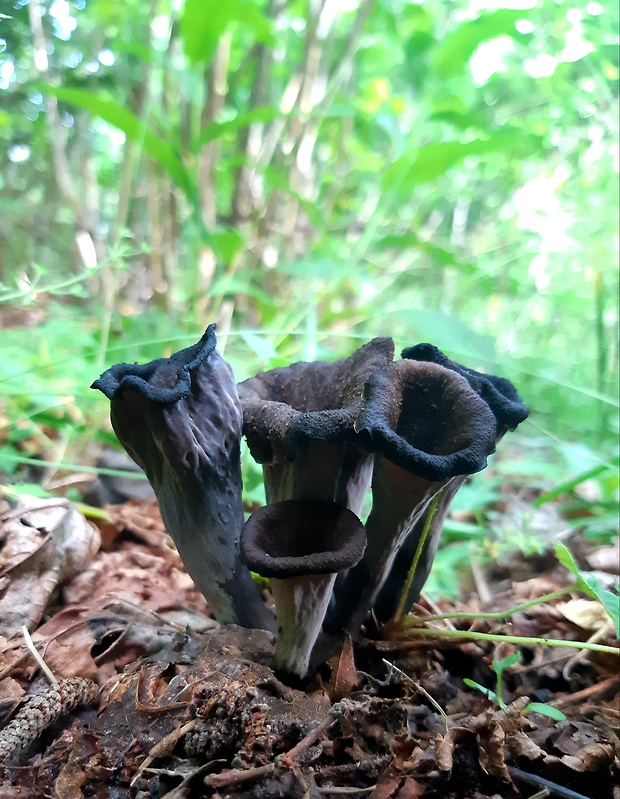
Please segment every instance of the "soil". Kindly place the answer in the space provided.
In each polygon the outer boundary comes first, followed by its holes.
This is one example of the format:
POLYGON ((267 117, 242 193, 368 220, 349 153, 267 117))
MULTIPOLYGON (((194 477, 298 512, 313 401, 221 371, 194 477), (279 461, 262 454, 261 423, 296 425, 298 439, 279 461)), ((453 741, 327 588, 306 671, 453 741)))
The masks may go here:
MULTIPOLYGON (((105 508, 105 518, 83 527, 68 502, 59 523, 43 501, 33 499, 28 507, 5 507, 0 584, 0 799, 164 798, 297 799, 350 796, 377 799, 487 799, 554 796, 576 799, 620 799, 618 744, 620 689, 617 656, 609 653, 445 638, 427 631, 453 629, 580 641, 597 636, 597 643, 618 646, 611 629, 588 600, 572 595, 516 613, 509 620, 440 620, 426 623, 424 635, 405 623, 351 640, 324 641, 325 659, 305 686, 285 685, 270 668, 275 638, 268 632, 216 625, 202 596, 196 592, 164 530, 155 503, 134 501, 105 508), (58 684, 51 685, 34 659, 20 629, 24 623, 33 631, 33 641, 58 684), (521 660, 505 670, 499 689, 493 663, 519 651, 521 660), (32 521, 34 512, 44 512, 47 522, 32 521)), ((505 609, 563 587, 569 576, 552 558, 519 561, 519 582, 511 580, 512 567, 486 575, 493 602, 483 602, 477 592, 437 607, 424 599, 415 609, 418 620, 428 615, 505 609)))

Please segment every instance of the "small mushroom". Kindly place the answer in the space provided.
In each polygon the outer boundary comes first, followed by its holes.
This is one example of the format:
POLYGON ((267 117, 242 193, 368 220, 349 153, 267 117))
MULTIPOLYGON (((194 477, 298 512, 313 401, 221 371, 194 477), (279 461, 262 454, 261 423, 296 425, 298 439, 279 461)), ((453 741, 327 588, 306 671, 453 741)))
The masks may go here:
POLYGON ((145 472, 157 496, 163 520, 178 549, 189 574, 208 601, 219 622, 266 629, 275 628, 273 615, 263 603, 256 585, 240 557, 239 536, 244 521, 240 456, 242 413, 231 368, 216 351, 215 326, 211 325, 198 343, 171 356, 144 364, 118 364, 107 371, 91 386, 102 391, 111 402, 111 420, 118 438, 129 454, 145 472))
POLYGON ((275 658, 276 669, 283 674, 302 680, 307 675, 312 649, 318 637, 338 572, 353 567, 362 558, 366 544, 365 528, 354 512, 332 502, 288 500, 268 505, 253 513, 244 526, 241 537, 241 549, 247 567, 269 579, 276 605, 278 628, 275 658))

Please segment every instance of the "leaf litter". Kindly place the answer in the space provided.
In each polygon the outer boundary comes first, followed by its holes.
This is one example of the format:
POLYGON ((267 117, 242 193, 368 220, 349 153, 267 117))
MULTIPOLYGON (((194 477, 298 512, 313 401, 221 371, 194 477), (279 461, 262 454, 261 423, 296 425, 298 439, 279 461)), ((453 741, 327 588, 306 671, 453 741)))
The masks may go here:
MULTIPOLYGON (((95 528, 68 501, 21 497, 18 505, 3 505, 0 563, 0 799, 167 797, 318 799, 327 796, 360 796, 375 799, 495 799, 538 795, 616 799, 620 764, 618 756, 619 686, 616 656, 593 652, 574 660, 577 651, 522 646, 520 662, 502 673, 502 706, 492 699, 497 685, 494 663, 515 649, 506 645, 415 637, 415 632, 381 641, 345 639, 303 691, 281 683, 270 668, 275 637, 269 632, 216 625, 202 596, 195 590, 164 528, 153 500, 105 507, 106 518, 95 528), (31 630, 35 646, 58 680, 58 686, 47 686, 19 631, 23 623, 31 630), (562 708, 567 718, 560 720, 526 710, 533 702, 562 708), (487 696, 464 685, 465 678, 489 689, 487 696)), ((454 621, 456 628, 581 640, 598 633, 600 642, 613 644, 613 631, 591 601, 575 596, 566 603, 536 605, 505 620, 454 621)), ((442 601, 440 608, 420 603, 419 614, 496 610, 563 587, 556 569, 515 582, 488 607, 473 594, 466 603, 442 601)))

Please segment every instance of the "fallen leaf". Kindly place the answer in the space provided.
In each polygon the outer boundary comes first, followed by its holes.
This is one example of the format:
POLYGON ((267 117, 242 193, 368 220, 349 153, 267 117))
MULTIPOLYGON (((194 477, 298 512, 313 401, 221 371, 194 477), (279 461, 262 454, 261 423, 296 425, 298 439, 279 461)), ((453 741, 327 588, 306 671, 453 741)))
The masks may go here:
POLYGON ((593 631, 597 630, 609 623, 609 617, 605 609, 601 603, 590 599, 575 599, 567 602, 561 602, 556 604, 556 608, 565 618, 583 629, 593 631))
POLYGON ((3 507, 4 545, 0 550, 0 577, 5 578, 0 598, 0 634, 10 637, 16 634, 23 624, 34 630, 44 613, 48 603, 58 586, 64 583, 94 557, 100 545, 99 532, 66 499, 43 499, 21 494, 12 508, 5 502, 3 507))
POLYGON ((333 697, 333 701, 337 701, 351 693, 355 687, 358 681, 358 677, 354 659, 354 654, 352 642, 350 635, 346 635, 340 656, 334 680, 333 697))

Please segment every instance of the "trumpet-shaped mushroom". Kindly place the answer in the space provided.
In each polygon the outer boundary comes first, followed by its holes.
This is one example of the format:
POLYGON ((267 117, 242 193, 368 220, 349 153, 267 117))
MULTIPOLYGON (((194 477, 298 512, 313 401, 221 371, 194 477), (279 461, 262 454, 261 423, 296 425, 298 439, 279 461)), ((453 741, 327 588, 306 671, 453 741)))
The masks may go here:
POLYGON ((211 325, 198 343, 171 356, 144 365, 118 364, 107 371, 91 386, 102 391, 111 400, 111 420, 118 438, 129 454, 144 470, 156 494, 164 522, 178 549, 190 576, 207 599, 219 622, 266 629, 274 629, 274 618, 262 601, 256 585, 240 558, 239 537, 243 521, 240 445, 242 414, 232 371, 216 350, 215 326, 211 325))
POLYGON ((270 579, 271 588, 275 599, 278 625, 275 661, 276 669, 284 674, 302 679, 307 675, 312 649, 320 632, 337 573, 354 566, 363 556, 366 540, 364 526, 353 512, 332 502, 288 500, 266 506, 254 512, 244 526, 241 538, 241 547, 244 559, 249 568, 270 579))
MULTIPOLYGON (((402 358, 435 363, 464 377, 480 397, 485 400, 496 419, 496 444, 506 432, 514 429, 528 417, 528 411, 513 385, 506 379, 477 372, 452 361, 431 344, 420 344, 402 351, 402 358)), ((373 605, 373 614, 381 622, 389 621, 396 613, 411 565, 430 511, 428 507, 415 525, 410 535, 398 552, 393 565, 373 605)), ((407 612, 417 599, 430 572, 439 541, 442 526, 453 498, 467 477, 452 478, 449 485, 443 488, 427 533, 426 544, 417 565, 416 572, 404 598, 403 609, 407 612)))
POLYGON ((259 374, 238 385, 244 419, 244 430, 252 456, 263 466, 267 503, 290 499, 303 499, 336 502, 359 514, 363 498, 370 481, 372 461, 369 451, 359 447, 355 426, 364 402, 364 386, 371 375, 386 372, 393 358, 394 346, 392 339, 376 338, 353 353, 350 357, 332 362, 302 362, 259 374))
MULTIPOLYGON (((432 363, 401 360, 392 364, 388 374, 372 376, 367 384, 365 405, 356 427, 369 433, 375 453, 372 483, 373 507, 366 522, 368 545, 364 558, 356 568, 350 571, 336 595, 336 606, 329 624, 356 632, 373 605, 391 569, 397 554, 406 542, 415 552, 432 499, 442 489, 450 499, 467 476, 484 468, 489 454, 495 450, 496 420, 488 405, 457 372, 432 363)), ((439 527, 432 531, 437 538, 439 527)))

